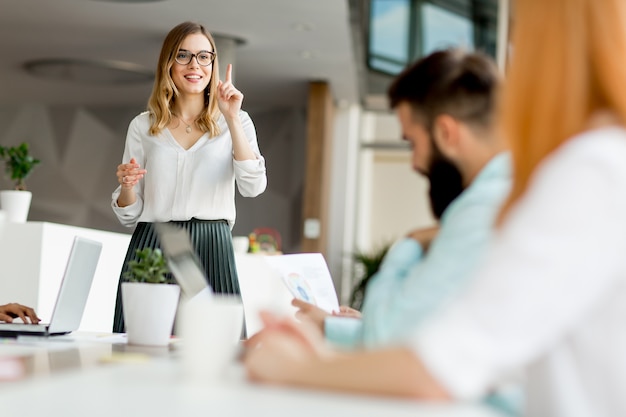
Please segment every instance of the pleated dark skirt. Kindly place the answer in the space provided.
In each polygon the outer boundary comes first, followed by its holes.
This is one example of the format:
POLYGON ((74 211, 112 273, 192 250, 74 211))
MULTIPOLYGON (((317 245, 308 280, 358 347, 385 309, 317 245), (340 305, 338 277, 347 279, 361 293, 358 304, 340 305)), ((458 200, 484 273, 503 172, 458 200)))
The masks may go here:
MULTIPOLYGON (((209 284, 215 293, 234 294, 240 293, 232 243, 232 235, 227 220, 201 220, 193 219, 188 221, 173 221, 169 223, 186 229, 198 256, 204 268, 209 284)), ((123 265, 118 286, 113 326, 113 332, 120 333, 125 332, 121 291, 122 276, 127 269, 128 261, 136 259, 136 250, 147 248, 160 248, 160 243, 153 223, 140 222, 133 233, 123 265)))

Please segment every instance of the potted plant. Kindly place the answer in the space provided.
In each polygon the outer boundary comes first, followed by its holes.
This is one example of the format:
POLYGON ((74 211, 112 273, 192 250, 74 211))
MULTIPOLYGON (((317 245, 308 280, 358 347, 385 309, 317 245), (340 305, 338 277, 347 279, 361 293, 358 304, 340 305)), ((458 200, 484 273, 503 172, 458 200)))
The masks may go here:
POLYGON ((145 248, 136 252, 137 259, 128 262, 128 270, 123 274, 122 291, 122 296, 125 325, 129 344, 153 346, 168 346, 178 304, 180 292, 180 287, 175 285, 164 257, 160 249, 145 248))
POLYGON ((357 265, 357 272, 358 280, 352 291, 350 298, 349 305, 353 308, 360 311, 362 307, 365 298, 367 286, 370 280, 376 273, 379 269, 382 262, 390 247, 390 244, 385 244, 380 249, 370 253, 357 252, 352 256, 357 265))
POLYGON ((6 216, 9 221, 18 222, 22 223, 26 221, 28 214, 32 198, 32 193, 26 190, 25 180, 30 174, 36 165, 40 164, 40 160, 33 158, 29 153, 29 148, 27 143, 23 143, 16 147, 0 146, 0 157, 5 164, 5 172, 10 179, 15 182, 14 190, 0 190, 0 206, 6 212, 6 216))

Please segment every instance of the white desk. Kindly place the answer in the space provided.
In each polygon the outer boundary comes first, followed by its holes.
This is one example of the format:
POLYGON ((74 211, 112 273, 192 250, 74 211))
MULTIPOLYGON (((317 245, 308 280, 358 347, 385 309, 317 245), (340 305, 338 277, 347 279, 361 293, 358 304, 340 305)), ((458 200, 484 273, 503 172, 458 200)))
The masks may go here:
MULTIPOLYGON (((25 346, 23 351, 35 356, 41 354, 58 355, 68 361, 79 361, 77 368, 34 375, 22 381, 0 383, 0 409, 3 416, 38 417, 108 417, 112 416, 189 417, 193 416, 240 417, 331 417, 336 416, 383 417, 497 417, 501 415, 485 407, 473 404, 441 405, 421 403, 417 401, 331 393, 252 384, 246 381, 242 367, 234 365, 229 375, 218 383, 195 383, 184 378, 177 359, 177 351, 156 351, 156 356, 146 357, 140 361, 128 362, 124 361, 96 367, 97 356, 131 347, 81 341, 71 342, 72 336, 65 337, 66 341, 47 342, 43 347, 25 346)), ((19 352, 20 346, 0 342, 0 357, 19 352)), ((48 368, 54 361, 49 359, 48 368)))

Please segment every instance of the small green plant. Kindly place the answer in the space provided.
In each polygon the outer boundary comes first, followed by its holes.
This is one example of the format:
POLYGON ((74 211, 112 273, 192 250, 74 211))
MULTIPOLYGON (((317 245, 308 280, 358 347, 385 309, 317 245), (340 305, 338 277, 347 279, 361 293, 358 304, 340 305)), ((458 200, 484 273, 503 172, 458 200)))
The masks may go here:
POLYGON ((357 265, 357 274, 358 280, 352 291, 349 303, 351 307, 357 310, 361 310, 366 294, 366 290, 370 279, 378 272, 381 264, 391 245, 389 244, 385 244, 378 250, 376 250, 371 253, 356 252, 353 257, 357 265))
POLYGON ((128 262, 128 269, 124 274, 124 278, 125 282, 136 282, 155 283, 170 284, 174 283, 165 259, 160 249, 144 248, 143 250, 137 249, 136 252, 137 259, 128 262))
POLYGON ((0 146, 0 158, 5 162, 5 171, 12 181, 15 181, 15 190, 26 190, 25 180, 30 174, 36 165, 40 164, 40 160, 33 158, 29 153, 29 148, 27 143, 23 143, 16 147, 8 147, 0 146))

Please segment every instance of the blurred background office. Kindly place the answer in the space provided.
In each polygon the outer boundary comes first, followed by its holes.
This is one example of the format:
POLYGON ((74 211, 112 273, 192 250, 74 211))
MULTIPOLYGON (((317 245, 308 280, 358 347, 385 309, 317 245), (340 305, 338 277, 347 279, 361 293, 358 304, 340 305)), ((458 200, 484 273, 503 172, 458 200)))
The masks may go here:
MULTIPOLYGON (((268 189, 261 197, 253 199, 237 198, 237 220, 232 235, 246 235, 260 227, 276 229, 281 235, 283 253, 323 252, 343 301, 348 297, 354 275, 354 252, 375 251, 396 239, 411 228, 433 224, 428 208, 426 182, 408 168, 409 149, 400 139, 399 128, 386 103, 385 92, 390 80, 407 64, 437 48, 455 45, 487 51, 501 63, 507 36, 508 0, 155 0, 2 0, 0 7, 0 146, 29 142, 32 154, 43 161, 27 181, 33 196, 29 219, 125 233, 133 232, 120 226, 110 207, 110 195, 116 184, 114 168, 120 161, 129 120, 145 109, 158 52, 168 29, 185 20, 197 20, 215 35, 223 79, 225 64, 233 63, 235 84, 245 95, 243 108, 250 113, 256 125, 259 144, 267 162, 268 189)), ((1 178, 0 189, 12 188, 9 180, 1 178)))

